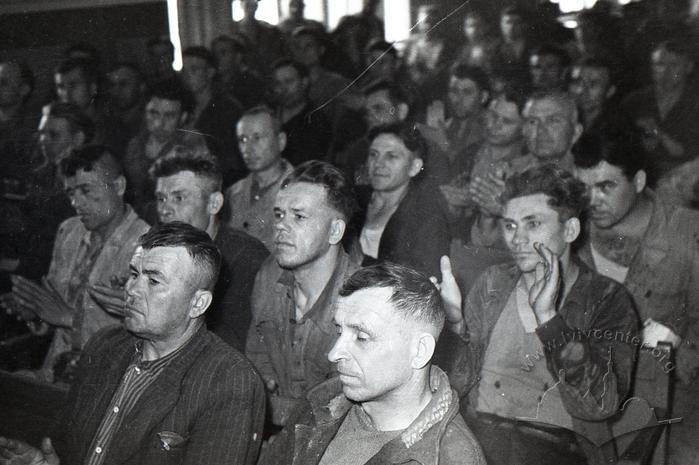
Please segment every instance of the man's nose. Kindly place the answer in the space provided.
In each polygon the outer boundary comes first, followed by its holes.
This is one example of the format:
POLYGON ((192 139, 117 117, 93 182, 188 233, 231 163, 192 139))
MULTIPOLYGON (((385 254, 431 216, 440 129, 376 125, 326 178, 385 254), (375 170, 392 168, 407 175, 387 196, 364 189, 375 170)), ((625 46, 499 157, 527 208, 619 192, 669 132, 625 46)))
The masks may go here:
POLYGON ((332 348, 328 353, 328 360, 332 363, 336 363, 345 358, 346 358, 346 352, 344 346, 344 341, 342 337, 339 337, 332 348))

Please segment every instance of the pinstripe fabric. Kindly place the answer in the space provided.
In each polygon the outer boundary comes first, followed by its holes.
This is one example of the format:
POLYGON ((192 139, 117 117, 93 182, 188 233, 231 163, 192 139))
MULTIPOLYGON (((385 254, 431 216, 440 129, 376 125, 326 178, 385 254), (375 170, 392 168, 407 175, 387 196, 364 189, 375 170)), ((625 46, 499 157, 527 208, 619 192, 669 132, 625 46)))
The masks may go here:
MULTIPOLYGON (((244 357, 203 327, 144 391, 129 412, 124 415, 102 460, 104 465, 215 464, 253 465, 259 450, 264 414, 264 390, 258 375, 244 357)), ((95 336, 86 347, 77 379, 72 388, 67 410, 62 417, 62 425, 56 444, 59 455, 64 463, 77 464, 86 463, 92 440, 132 361, 135 338, 121 328, 108 328, 95 336)))
POLYGON ((155 380, 172 359, 178 355, 182 348, 175 351, 160 359, 152 361, 142 361, 141 341, 135 345, 134 354, 131 363, 127 369, 117 390, 104 414, 102 421, 90 446, 88 456, 85 461, 86 465, 101 465, 104 460, 105 454, 122 420, 132 409, 141 396, 155 380))

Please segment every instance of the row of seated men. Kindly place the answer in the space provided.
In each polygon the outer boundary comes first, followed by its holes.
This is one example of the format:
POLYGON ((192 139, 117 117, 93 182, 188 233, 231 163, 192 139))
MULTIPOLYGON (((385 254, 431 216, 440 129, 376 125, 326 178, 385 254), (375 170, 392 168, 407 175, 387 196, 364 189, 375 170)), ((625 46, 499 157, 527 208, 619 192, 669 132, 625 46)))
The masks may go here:
MULTIPOLYGON (((540 91, 527 97, 512 88, 496 89, 485 71, 463 63, 449 69, 446 92, 421 115, 415 101, 388 77, 361 91, 367 134, 326 155, 335 125, 318 123, 329 116, 308 103, 312 70, 288 59, 272 65, 279 106, 253 106, 231 118, 229 99, 212 95, 214 63, 204 48, 186 51, 183 84, 173 80, 153 84, 139 116, 145 121, 122 155, 108 156, 104 148, 89 146, 73 150, 94 138, 115 148, 106 133, 118 126, 101 123, 68 97, 65 75, 81 78, 79 67, 55 74, 58 102, 43 109, 39 141, 45 163, 34 169, 21 212, 30 226, 20 230, 12 293, 2 297, 3 306, 29 322, 34 332, 56 331, 42 368, 23 375, 73 384, 70 407, 57 431, 68 434, 56 452, 65 461, 169 461, 254 463, 260 443, 263 385, 272 422, 288 426, 264 453, 261 462, 356 463, 427 459, 422 455, 442 444, 437 461, 473 464, 484 458, 455 413, 459 408, 490 463, 604 463, 623 451, 591 446, 582 431, 602 434, 630 394, 650 401, 658 369, 676 378, 675 413, 685 419, 669 432, 672 463, 690 463, 695 454, 696 399, 697 218, 690 209, 696 179, 691 54, 683 43, 665 40, 652 49, 652 85, 614 105, 615 68, 604 60, 582 59, 568 76, 563 69, 544 75, 540 91), (392 301, 399 320, 378 313, 379 321, 351 321, 352 310, 378 307, 388 299, 379 289, 343 302, 360 284, 343 284, 355 270, 374 261, 401 263, 441 281, 444 316, 432 304, 392 301), (475 244, 515 261, 486 270, 466 252, 475 244), (220 280, 204 265, 213 253, 207 238, 172 221, 182 221, 208 233, 224 258, 220 280), (25 245, 43 243, 49 268, 41 284, 27 278, 43 254, 25 245), (200 328, 208 307, 207 326, 247 356, 263 380, 261 384, 247 362, 200 328), (435 347, 455 394, 428 374, 435 347), (676 346, 676 364, 655 355, 662 340, 676 346), (542 422, 517 420, 537 418, 542 397, 557 415, 542 422), (209 127, 192 126, 192 115, 208 114, 209 127), (123 331, 99 329, 121 320, 130 336, 123 331), (627 126, 641 128, 640 140, 618 128, 627 126), (305 159, 326 158, 342 170, 323 163, 304 164, 305 159), (416 333, 402 333, 405 319, 417 325, 416 333), (337 398, 338 382, 355 407, 337 398), (139 240, 150 223, 166 225, 139 240), (479 276, 475 283, 458 276, 463 270, 479 276), (340 372, 340 381, 312 389, 340 372), (136 382, 141 371, 152 374, 144 384, 136 382), (132 337, 142 341, 134 354, 132 337), (182 319, 170 321, 174 307, 182 319), (169 388, 182 379, 181 392, 169 388), (121 364, 112 365, 118 347, 121 364)), ((410 293, 435 296, 431 287, 405 270, 369 269, 356 280, 410 293)), ((34 454, 21 443, 3 442, 3 456, 34 454)), ((17 64, 3 64, 1 68, 23 83, 17 64)), ((56 458, 47 442, 40 449, 49 463, 56 458)))
MULTIPOLYGON (((273 111, 260 106, 245 113, 237 127, 241 149, 252 173, 227 193, 233 212, 258 225, 260 237, 268 236, 271 256, 261 240, 225 225, 216 217, 225 203, 220 171, 213 157, 179 145, 151 166, 159 227, 138 239, 149 228, 123 199, 128 186, 119 163, 106 147, 90 145, 76 149, 59 162, 64 188, 77 215, 60 226, 48 275, 39 284, 14 275, 12 292, 2 298, 2 306, 30 322, 34 331, 56 330, 42 369, 21 374, 72 384, 70 424, 66 426, 69 460, 101 461, 104 453, 124 454, 121 436, 140 420, 140 395, 177 395, 185 411, 169 405, 162 424, 134 439, 145 448, 133 463, 153 462, 153 455, 178 449, 193 461, 216 461, 201 435, 215 423, 230 449, 215 449, 253 463, 258 452, 265 388, 271 421, 288 427, 264 451, 261 460, 279 464, 298 456, 331 464, 349 455, 348 463, 364 463, 393 453, 422 454, 426 436, 444 445, 438 457, 446 463, 478 463, 483 460, 476 439, 490 463, 606 463, 619 451, 589 443, 590 431, 604 432, 631 393, 654 405, 653 388, 658 368, 677 379, 673 406, 685 420, 670 431, 670 450, 676 464, 695 454, 691 437, 696 427, 696 346, 697 215, 693 211, 668 203, 647 186, 647 172, 632 138, 620 140, 582 133, 571 96, 557 92, 530 96, 520 117, 546 143, 545 137, 568 138, 565 152, 557 157, 535 152, 515 158, 522 168, 512 168, 488 209, 479 209, 482 222, 497 222, 497 240, 512 260, 487 269, 470 288, 460 289, 451 267, 479 267, 475 261, 460 263, 459 250, 431 251, 438 234, 448 234, 447 220, 439 227, 438 189, 429 180, 427 144, 413 125, 379 125, 370 132, 367 162, 371 190, 362 225, 355 226, 358 198, 347 175, 327 162, 310 161, 293 168, 280 156, 285 137, 273 111), (406 304, 381 290, 358 294, 353 302, 352 274, 370 259, 372 243, 379 261, 392 260, 420 270, 424 294, 436 293, 424 276, 440 278, 442 313, 435 318, 422 315, 423 302, 406 304), (173 362, 193 348, 193 333, 203 334, 224 352, 236 354, 202 329, 204 311, 211 306, 212 326, 231 346, 241 348, 262 380, 240 356, 203 361, 185 382, 180 393, 155 384, 173 362), (202 270, 201 244, 189 251, 169 228, 205 231, 196 239, 215 243, 222 256, 223 274, 202 270), (455 392, 435 407, 438 371, 429 363, 440 343, 446 355, 438 357, 455 392), (247 367, 247 387, 232 383, 215 387, 219 364, 247 367), (255 212, 264 192, 254 191, 255 173, 273 180, 269 205, 255 212), (388 260, 380 254, 391 221, 400 216, 399 239, 387 246, 393 253, 388 260), (246 394, 244 414, 223 409, 219 399, 246 394), (459 397, 468 428, 443 411, 459 397), (658 356, 658 342, 670 342, 676 349, 676 363, 658 356), (326 383, 340 383, 345 397, 360 407, 334 411, 343 398, 326 383), (388 302, 401 322, 367 311, 388 302), (424 207, 400 211, 411 190, 424 207), (132 376, 152 367, 155 379, 139 385, 132 376), (103 327, 120 320, 129 333, 144 341, 135 346, 123 330, 103 327), (450 443, 450 421, 459 423, 456 450, 450 443), (556 117, 536 119, 540 107, 557 109, 556 117), (403 333, 411 318, 418 322, 418 336, 403 333), (114 368, 115 347, 123 347, 123 364, 114 368), (538 420, 541 404, 551 413, 542 424, 538 420), (382 228, 372 228, 372 218, 386 218, 382 228), (236 210, 235 194, 248 204, 236 210), (190 257, 193 277, 185 274, 190 257)), ((368 267, 362 286, 397 289, 406 284, 381 277, 380 267, 368 267)), ((4 441, 5 455, 36 453, 23 443, 4 441)), ((39 449, 44 456, 55 453, 48 441, 39 449)))

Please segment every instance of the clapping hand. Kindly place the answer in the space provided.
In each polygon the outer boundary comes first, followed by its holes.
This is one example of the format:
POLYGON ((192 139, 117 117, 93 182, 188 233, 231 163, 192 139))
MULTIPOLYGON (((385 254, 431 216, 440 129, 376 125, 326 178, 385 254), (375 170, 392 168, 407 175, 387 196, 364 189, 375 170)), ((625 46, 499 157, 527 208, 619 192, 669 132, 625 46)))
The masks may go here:
POLYGON ((491 216, 500 216, 502 209, 500 198, 504 190, 505 182, 501 177, 489 173, 486 177, 474 177, 469 186, 469 192, 472 198, 481 209, 483 211, 491 216))
POLYGON ((126 300, 126 292, 124 288, 124 280, 113 275, 110 285, 98 284, 93 285, 88 288, 88 292, 98 304, 107 312, 118 317, 123 317, 125 314, 126 300))
MULTIPOLYGON (((72 317, 73 311, 53 285, 46 277, 42 278, 43 287, 21 276, 13 275, 11 279, 13 285, 11 294, 12 304, 12 312, 18 314, 22 319, 29 320, 33 319, 35 315, 45 322, 52 326, 63 327, 70 327, 72 323, 72 317)), ((4 304, 9 301, 4 295, 2 301, 4 307, 10 311, 4 304)))
POLYGON ((534 243, 534 249, 543 260, 536 264, 535 273, 535 281, 529 292, 529 303, 534 311, 537 321, 539 325, 546 323, 556 315, 557 302, 561 281, 560 266, 558 257, 547 247, 540 243, 534 243))

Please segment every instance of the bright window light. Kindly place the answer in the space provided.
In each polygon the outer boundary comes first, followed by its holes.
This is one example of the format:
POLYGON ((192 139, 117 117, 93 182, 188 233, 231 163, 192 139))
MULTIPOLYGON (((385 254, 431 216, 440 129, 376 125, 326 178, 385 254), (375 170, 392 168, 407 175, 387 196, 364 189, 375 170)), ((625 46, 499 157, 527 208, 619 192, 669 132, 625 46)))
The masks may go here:
POLYGON ((560 0, 557 2, 562 13, 568 13, 582 10, 586 8, 590 8, 594 6, 597 0, 560 0))
POLYGON ((174 56, 173 67, 176 71, 180 71, 183 65, 181 41, 179 32, 178 13, 177 0, 167 0, 167 5, 169 29, 170 40, 174 47, 174 56))
POLYGON ((394 0, 384 2, 383 6, 384 10, 384 19, 386 40, 390 42, 399 42, 405 40, 409 37, 411 25, 410 20, 410 0, 394 0))

